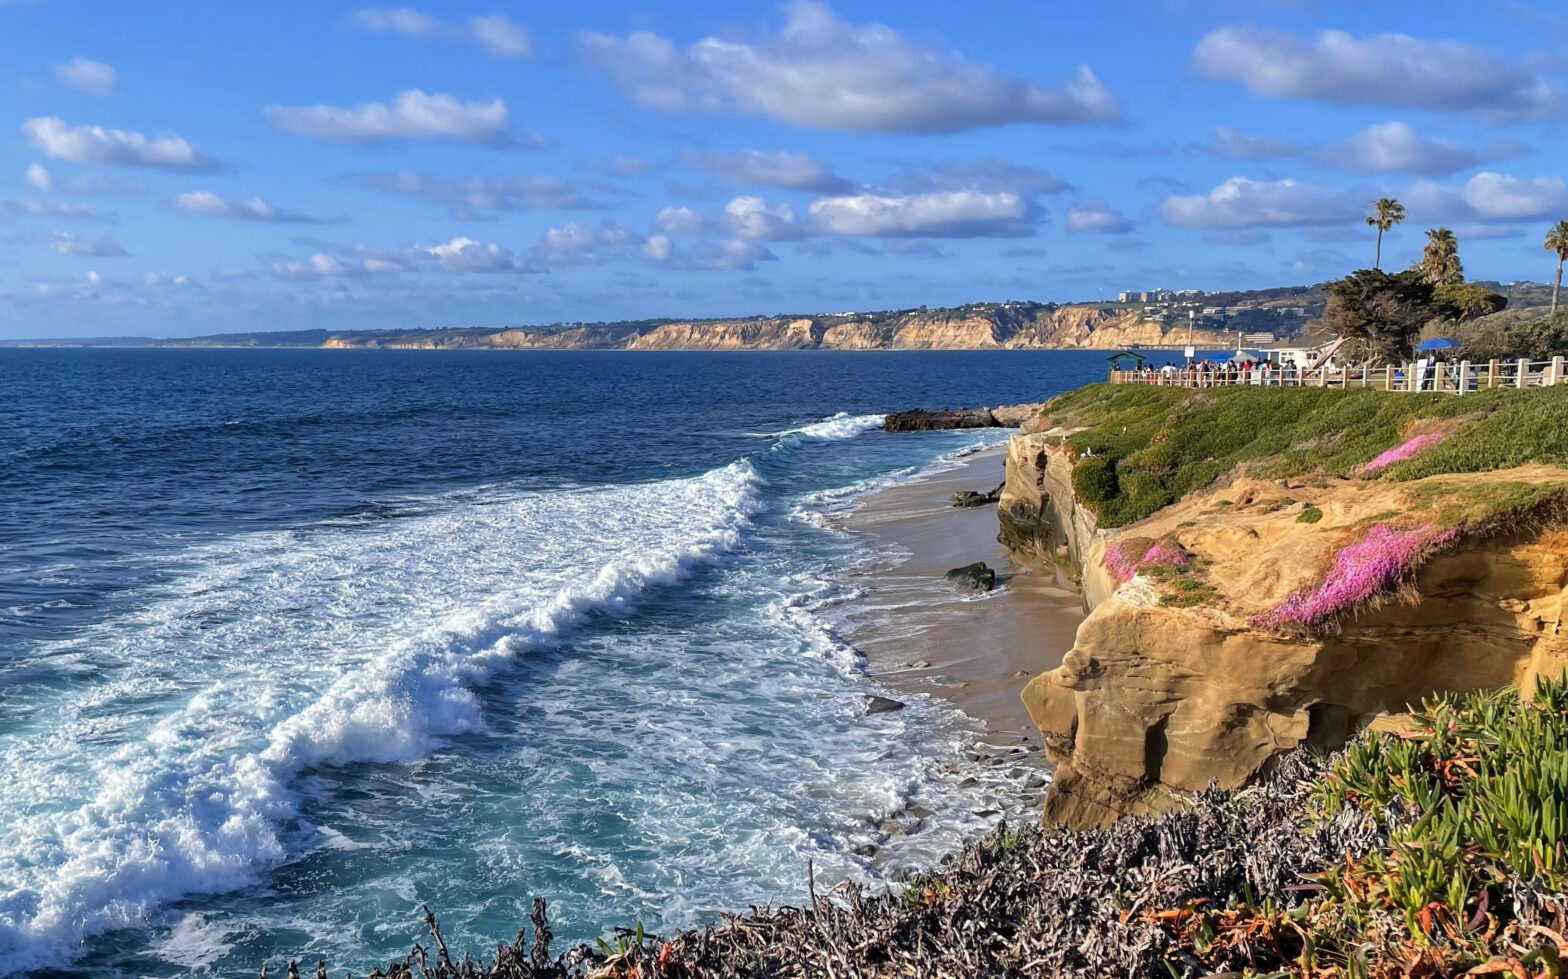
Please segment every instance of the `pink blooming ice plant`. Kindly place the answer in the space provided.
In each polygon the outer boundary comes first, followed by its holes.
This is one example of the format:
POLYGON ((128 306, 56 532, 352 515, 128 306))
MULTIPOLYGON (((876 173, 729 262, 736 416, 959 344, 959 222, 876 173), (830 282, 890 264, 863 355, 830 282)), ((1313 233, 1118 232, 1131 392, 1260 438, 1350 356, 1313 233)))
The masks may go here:
POLYGON ((1118 582, 1126 582, 1145 567, 1160 564, 1185 565, 1191 558, 1173 539, 1163 538, 1151 542, 1148 538, 1134 537, 1115 542, 1107 548, 1105 560, 1106 565, 1118 582))
POLYGON ((1321 583, 1296 590, 1272 610, 1254 616, 1250 621, 1253 626, 1263 628, 1294 622, 1311 627, 1320 625, 1392 588, 1434 549, 1453 540, 1457 533, 1453 530, 1437 530, 1430 523, 1401 529, 1378 523, 1370 528, 1362 539, 1341 548, 1335 553, 1332 566, 1321 583))
POLYGON ((1360 471, 1368 472, 1380 469, 1397 462, 1402 461, 1444 440, 1444 432, 1431 432, 1415 436, 1398 446, 1384 452, 1360 467, 1360 471))

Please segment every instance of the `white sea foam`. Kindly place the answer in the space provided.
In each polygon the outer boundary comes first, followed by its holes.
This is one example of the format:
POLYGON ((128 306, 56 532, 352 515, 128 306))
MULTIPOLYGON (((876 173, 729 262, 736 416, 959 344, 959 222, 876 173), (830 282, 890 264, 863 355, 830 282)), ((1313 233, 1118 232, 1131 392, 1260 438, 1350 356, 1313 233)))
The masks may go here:
POLYGON ((257 534, 192 550, 176 561, 184 574, 129 615, 38 655, 97 664, 89 680, 62 693, 50 727, 16 732, 0 743, 0 975, 60 964, 79 952, 83 939, 120 927, 140 927, 174 898, 241 888, 315 838, 300 815, 300 775, 316 766, 417 760, 442 739, 483 725, 477 690, 522 653, 599 614, 625 615, 647 591, 682 580, 693 567, 740 548, 759 504, 760 478, 744 461, 691 479, 491 500, 492 506, 447 506, 435 499, 430 515, 356 528, 257 534))
POLYGON ((841 412, 821 421, 771 434, 767 437, 781 438, 796 436, 803 440, 828 441, 848 439, 881 428, 886 418, 886 414, 853 415, 841 412))

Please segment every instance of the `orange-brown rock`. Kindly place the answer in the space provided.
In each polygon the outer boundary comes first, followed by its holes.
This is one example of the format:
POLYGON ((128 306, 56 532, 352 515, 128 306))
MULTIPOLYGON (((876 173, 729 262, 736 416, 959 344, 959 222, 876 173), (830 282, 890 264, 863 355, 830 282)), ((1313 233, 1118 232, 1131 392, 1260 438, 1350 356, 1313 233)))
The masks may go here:
POLYGON ((1093 518, 1071 496, 1072 461, 1057 432, 1013 436, 1000 508, 1004 542, 1029 560, 1070 560, 1080 572, 1088 613, 1060 666, 1031 680, 1022 696, 1059 768, 1046 800, 1044 820, 1085 826, 1166 804, 1173 793, 1240 785, 1302 742, 1328 748, 1367 726, 1397 727, 1405 710, 1437 691, 1469 691, 1513 684, 1528 690, 1537 674, 1556 675, 1568 668, 1562 621, 1568 589, 1568 532, 1530 525, 1462 538, 1419 567, 1401 598, 1362 611, 1319 634, 1254 628, 1251 618, 1322 575, 1335 550, 1390 513, 1419 515, 1429 501, 1485 484, 1524 483, 1568 487, 1568 470, 1540 464, 1502 472, 1436 476, 1413 483, 1332 479, 1308 487, 1240 477, 1190 496, 1136 524, 1111 532, 1094 530, 1093 518), (1166 583, 1141 573, 1121 583, 1106 569, 1106 549, 1123 537, 1172 538, 1193 558, 1211 595, 1192 607, 1173 607, 1166 583), (1324 513, 1317 523, 1296 520, 1309 503, 1324 513))

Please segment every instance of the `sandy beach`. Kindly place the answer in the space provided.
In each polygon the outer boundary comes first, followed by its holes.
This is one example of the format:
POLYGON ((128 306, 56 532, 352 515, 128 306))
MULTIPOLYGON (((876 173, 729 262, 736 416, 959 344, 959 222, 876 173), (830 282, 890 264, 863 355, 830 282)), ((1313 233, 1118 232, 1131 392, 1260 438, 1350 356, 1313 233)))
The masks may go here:
POLYGON ((1039 744, 1039 736, 1018 696, 1030 677, 1056 666, 1070 647, 1083 615, 1081 597, 1053 575, 1018 566, 997 539, 995 505, 960 510, 950 505, 950 494, 962 490, 989 491, 1001 482, 1003 454, 1000 448, 975 454, 956 469, 871 494, 841 523, 845 529, 870 536, 889 560, 855 573, 854 581, 866 594, 845 611, 842 632, 868 659, 868 672, 895 688, 943 696, 986 724, 994 742, 1039 744), (998 588, 982 595, 960 593, 942 579, 947 570, 982 560, 998 572, 998 588))

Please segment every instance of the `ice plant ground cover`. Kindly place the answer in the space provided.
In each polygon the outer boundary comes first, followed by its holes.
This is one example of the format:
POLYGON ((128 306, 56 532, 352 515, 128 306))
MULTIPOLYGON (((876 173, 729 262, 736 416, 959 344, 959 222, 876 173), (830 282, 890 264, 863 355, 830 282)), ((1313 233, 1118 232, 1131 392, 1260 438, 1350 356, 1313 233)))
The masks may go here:
POLYGON ((1453 540, 1457 532, 1451 529, 1441 530, 1429 524, 1400 528, 1385 524, 1376 524, 1367 529, 1361 539, 1346 545, 1335 552, 1331 566, 1320 583, 1301 588, 1290 594, 1272 610, 1253 616, 1250 622, 1256 627, 1267 628, 1294 622, 1309 627, 1320 626, 1397 586, 1432 550, 1453 540))
POLYGON ((1442 441, 1446 435, 1440 432, 1428 432, 1411 438, 1401 444, 1382 453, 1362 466, 1359 471, 1364 473, 1379 470, 1392 464, 1410 458, 1425 449, 1442 441))
POLYGON ((1119 583, 1128 581, 1142 569, 1156 565, 1185 565, 1191 558, 1173 539, 1163 538, 1153 541, 1143 537, 1134 537, 1115 542, 1106 549, 1105 563, 1119 583))

